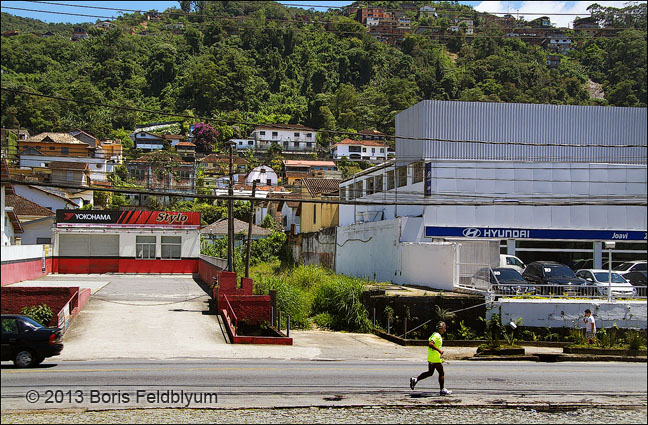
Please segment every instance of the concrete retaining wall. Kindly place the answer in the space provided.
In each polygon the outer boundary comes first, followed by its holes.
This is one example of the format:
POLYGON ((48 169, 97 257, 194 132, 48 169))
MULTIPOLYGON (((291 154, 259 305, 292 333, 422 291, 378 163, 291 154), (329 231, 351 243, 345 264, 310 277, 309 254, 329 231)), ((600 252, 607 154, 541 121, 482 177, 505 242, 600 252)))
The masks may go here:
POLYGON ((528 300, 519 300, 503 299, 493 303, 493 308, 487 311, 487 318, 491 317, 493 313, 501 314, 502 322, 507 323, 520 317, 522 318, 522 325, 526 327, 580 328, 584 326, 582 321, 585 309, 590 309, 596 321, 597 328, 607 328, 616 325, 620 328, 635 328, 646 329, 647 319, 647 301, 632 301, 608 303, 602 300, 540 300, 536 299, 528 300))
POLYGON ((9 246, 3 246, 1 252, 1 286, 7 285, 25 280, 30 280, 37 279, 52 272, 52 265, 51 250, 49 245, 11 245, 9 246))

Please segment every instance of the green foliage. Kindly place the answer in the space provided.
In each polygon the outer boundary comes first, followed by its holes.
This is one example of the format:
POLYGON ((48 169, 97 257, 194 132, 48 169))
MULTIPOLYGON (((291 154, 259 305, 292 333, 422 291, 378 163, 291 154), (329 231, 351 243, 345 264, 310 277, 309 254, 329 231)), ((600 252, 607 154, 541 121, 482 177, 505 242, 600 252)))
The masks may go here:
POLYGON ((569 336, 570 340, 573 341, 574 346, 575 345, 582 345, 586 344, 586 339, 582 329, 578 328, 573 328, 575 329, 570 329, 569 336))
POLYGON ((500 322, 500 318, 498 314, 493 314, 490 319, 487 320, 483 317, 478 318, 485 323, 485 338, 487 342, 486 344, 488 348, 494 349, 499 348, 501 344, 502 326, 500 322))
POLYGON ((634 329, 626 330, 624 338, 626 343, 628 344, 630 350, 638 350, 646 347, 647 343, 646 335, 645 331, 638 330, 634 329))
MULTIPOLYGON (((603 85, 607 104, 621 106, 646 106, 646 2, 619 8, 591 5, 594 18, 613 27, 626 29, 613 38, 599 37, 575 42, 569 55, 563 55, 559 70, 549 70, 545 63, 548 50, 503 36, 503 31, 477 19, 475 30, 490 37, 474 37, 468 44, 464 28, 447 40, 435 41, 427 34, 407 34, 401 46, 393 47, 374 39, 360 23, 331 11, 298 11, 313 23, 296 22, 294 9, 271 2, 224 2, 180 2, 187 15, 161 13, 161 22, 148 21, 146 30, 156 36, 130 35, 126 29, 136 27, 145 19, 141 13, 126 13, 113 21, 115 28, 107 31, 91 30, 89 38, 76 43, 69 40, 73 27, 90 25, 50 24, 2 13, 2 31, 18 29, 21 35, 2 38, 2 87, 121 106, 214 118, 219 140, 205 144, 219 150, 225 140, 246 135, 252 127, 243 123, 230 127, 219 120, 241 123, 254 122, 302 124, 331 130, 375 128, 386 133, 394 133, 394 115, 422 99, 571 104, 586 105, 601 102, 591 100, 583 87, 589 79, 603 85), (171 26, 180 22, 185 26, 183 35, 173 34, 171 26), (56 36, 39 38, 28 32, 44 33, 50 29, 56 36), (201 17, 202 12, 219 18, 215 20, 201 17)), ((127 154, 132 154, 132 142, 124 135, 139 123, 164 121, 168 116, 133 110, 121 110, 3 91, 1 101, 1 126, 27 128, 33 133, 83 128, 99 138, 120 138, 127 154)), ((413 18, 414 26, 450 27, 451 21, 446 18, 413 18)), ((443 7, 468 12, 474 11, 468 6, 445 2, 443 7)), ((319 136, 318 144, 326 149, 332 141, 330 135, 319 136)))
POLYGON ((313 322, 320 328, 327 329, 332 329, 334 320, 332 315, 330 313, 326 312, 325 313, 321 313, 316 315, 312 317, 313 322))
POLYGON ((364 282, 358 279, 337 275, 321 282, 314 287, 313 292, 313 297, 312 310, 314 314, 329 313, 333 319, 330 327, 334 330, 346 330, 356 332, 368 332, 371 328, 371 323, 368 318, 366 310, 361 300, 362 293, 364 289, 364 282))
POLYGON ((311 304, 308 292, 297 286, 283 276, 264 276, 255 281, 255 293, 267 294, 271 290, 275 290, 277 294, 277 307, 282 314, 282 324, 287 315, 291 317, 291 328, 299 329, 308 327, 310 323, 308 319, 311 311, 311 304))
POLYGON ((599 329, 596 336, 597 344, 602 348, 611 348, 619 344, 619 328, 615 325, 607 330, 604 328, 599 329))
POLYGON ((31 318, 46 327, 49 326, 49 323, 54 314, 50 308, 45 304, 41 304, 39 305, 27 306, 22 308, 20 314, 31 318))
POLYGON ((462 339, 467 340, 472 340, 476 339, 477 335, 477 333, 473 330, 466 326, 463 320, 461 320, 459 324, 459 328, 458 332, 462 339))

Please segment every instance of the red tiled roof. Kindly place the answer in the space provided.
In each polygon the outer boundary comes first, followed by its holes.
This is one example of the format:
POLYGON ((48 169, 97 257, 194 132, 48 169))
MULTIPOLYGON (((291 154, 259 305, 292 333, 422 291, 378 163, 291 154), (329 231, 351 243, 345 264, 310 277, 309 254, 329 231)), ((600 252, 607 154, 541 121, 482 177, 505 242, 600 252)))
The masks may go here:
POLYGON ((56 169, 79 170, 84 170, 88 168, 88 163, 75 162, 57 161, 53 161, 49 164, 51 169, 56 169))
MULTIPOLYGON (((204 163, 222 162, 229 163, 229 156, 224 155, 211 154, 199 160, 199 162, 204 163)), ((247 165, 249 162, 243 158, 237 156, 233 156, 233 164, 242 164, 247 165)))
POLYGON ((333 161, 320 161, 300 160, 284 160, 283 162, 285 166, 326 166, 335 167, 336 163, 333 161))
POLYGON ((20 196, 16 194, 6 194, 6 205, 14 208, 15 214, 19 216, 41 216, 43 217, 55 215, 55 213, 44 207, 20 196))
POLYGON ((195 147, 196 145, 190 142, 180 142, 176 145, 179 146, 184 146, 191 147, 195 147))
POLYGON ((266 129, 283 130, 281 129, 287 130, 294 129, 299 130, 316 131, 313 129, 302 125, 288 124, 269 124, 267 125, 262 125, 255 127, 255 130, 260 129, 266 129))
POLYGON ((311 196, 316 196, 320 194, 325 194, 338 191, 339 189, 339 185, 342 180, 338 179, 311 178, 306 178, 302 180, 302 184, 307 188, 311 196))

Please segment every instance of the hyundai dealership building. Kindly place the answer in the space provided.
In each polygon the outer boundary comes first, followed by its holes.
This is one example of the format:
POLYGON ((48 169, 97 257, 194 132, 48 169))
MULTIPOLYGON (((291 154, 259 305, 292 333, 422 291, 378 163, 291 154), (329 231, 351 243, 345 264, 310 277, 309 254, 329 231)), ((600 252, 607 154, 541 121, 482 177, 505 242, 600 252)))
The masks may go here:
MULTIPOLYGON (((401 218, 400 241, 415 244, 483 241, 500 247, 500 252, 516 255, 526 263, 537 260, 552 260, 567 264, 580 259, 593 259, 594 267, 600 268, 607 259, 606 241, 616 241, 612 261, 646 259, 647 197, 646 108, 638 108, 432 101, 423 101, 396 115, 396 160, 365 170, 340 184, 340 198, 348 201, 357 200, 370 205, 340 205, 340 235, 348 225, 357 230, 361 223, 373 225, 401 218)), ((384 246, 380 255, 389 256, 389 247, 384 246)), ((346 242, 338 237, 338 246, 346 242)), ((369 238, 358 234, 357 240, 369 238)))

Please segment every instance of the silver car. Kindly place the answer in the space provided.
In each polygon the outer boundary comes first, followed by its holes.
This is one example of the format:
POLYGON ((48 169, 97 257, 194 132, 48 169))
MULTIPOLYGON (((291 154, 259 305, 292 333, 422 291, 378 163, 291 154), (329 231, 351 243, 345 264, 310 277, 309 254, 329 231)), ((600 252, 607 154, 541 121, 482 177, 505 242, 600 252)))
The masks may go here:
POLYGON ((623 296, 632 297, 636 295, 636 289, 625 279, 618 273, 613 271, 611 274, 612 281, 610 286, 609 279, 610 275, 609 270, 599 269, 581 269, 575 274, 578 276, 586 280, 590 285, 594 285, 600 295, 608 296, 608 290, 610 290, 613 296, 623 296))

